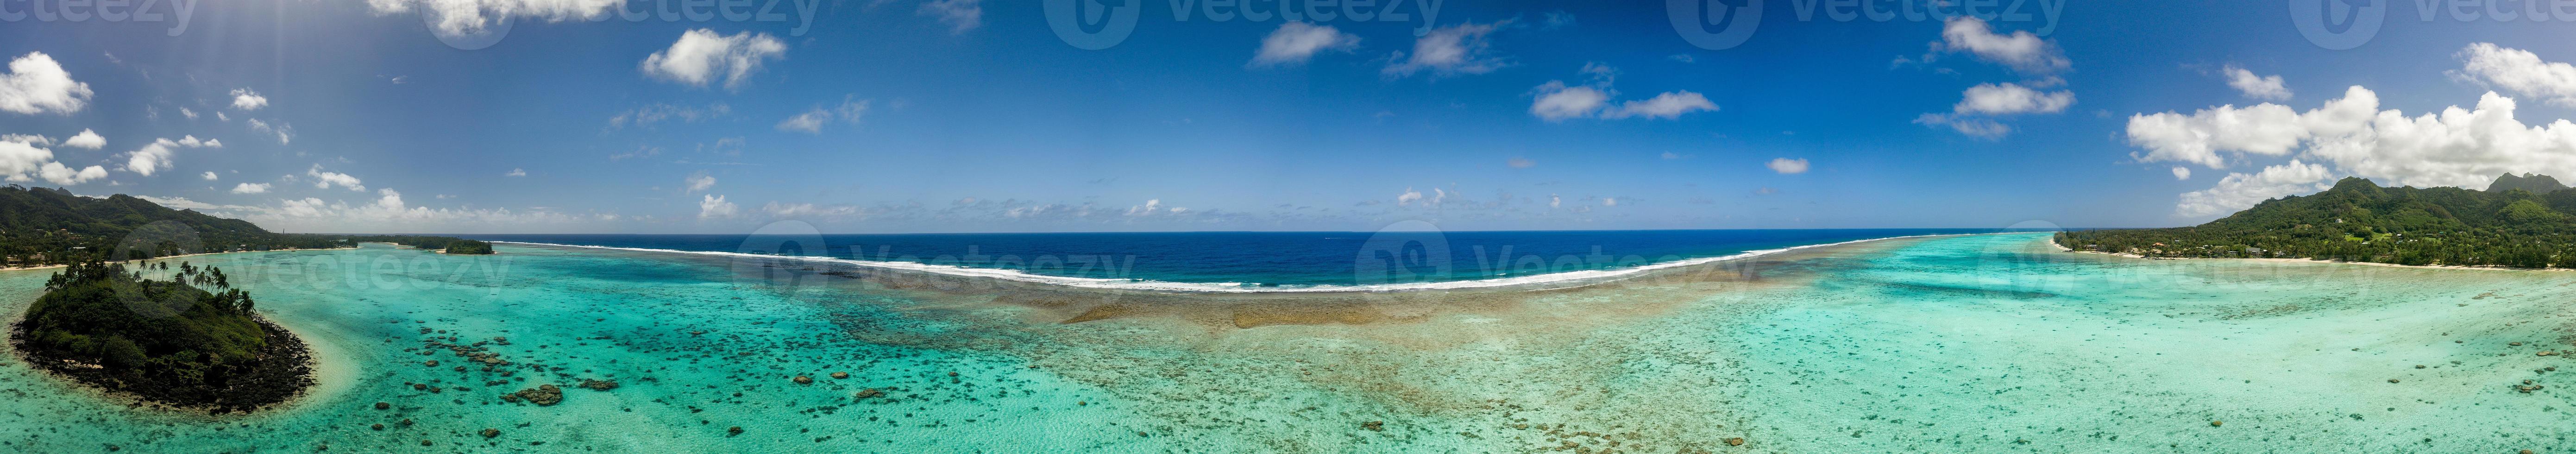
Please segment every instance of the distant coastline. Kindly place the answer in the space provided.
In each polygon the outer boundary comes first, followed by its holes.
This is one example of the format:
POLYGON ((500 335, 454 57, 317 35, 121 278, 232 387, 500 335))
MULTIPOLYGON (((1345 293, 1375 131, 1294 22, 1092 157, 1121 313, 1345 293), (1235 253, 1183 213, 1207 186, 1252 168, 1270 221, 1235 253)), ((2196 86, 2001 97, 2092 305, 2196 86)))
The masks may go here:
POLYGON ((2407 268, 2466 270, 2515 271, 2576 271, 2569 268, 2522 268, 2503 266, 2411 265, 2387 263, 2284 257, 2245 258, 2213 257, 2151 257, 2128 253, 2078 250, 2059 243, 2052 235, 2047 241, 2050 245, 2066 252, 2105 255, 2144 260, 2237 260, 2285 263, 2312 263, 2362 265, 2407 268))
MULTIPOLYGON (((314 248, 282 249, 255 251, 228 251, 195 253, 175 255, 135 260, 127 262, 143 262, 157 260, 175 259, 196 256, 259 252, 319 251, 357 249, 356 245, 351 247, 327 248, 314 248)), ((12 271, 35 270, 63 268, 69 266, 68 264, 54 264, 52 265, 24 266, 0 266, 0 271, 12 271)))

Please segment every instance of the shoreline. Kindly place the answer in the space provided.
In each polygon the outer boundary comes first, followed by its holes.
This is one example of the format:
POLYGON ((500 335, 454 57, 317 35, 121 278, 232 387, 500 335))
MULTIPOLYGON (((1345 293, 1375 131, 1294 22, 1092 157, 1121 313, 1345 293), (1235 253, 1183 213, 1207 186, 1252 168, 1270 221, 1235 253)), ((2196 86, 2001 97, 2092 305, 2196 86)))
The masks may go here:
POLYGON ((2570 268, 2522 268, 2499 266, 2417 265, 2341 260, 2327 260, 2304 258, 2282 257, 2228 258, 2204 257, 2148 257, 2136 254, 2076 250, 2056 242, 2052 234, 2048 240, 2049 245, 2066 252, 2088 254, 2096 254, 2143 260, 2235 260, 2280 263, 2295 263, 2361 265, 2404 268, 2461 270, 2512 271, 2576 271, 2570 268))
MULTIPOLYGON (((359 249, 355 246, 339 248, 298 249, 284 249, 257 251, 232 251, 196 253, 114 262, 112 263, 134 263, 199 256, 262 252, 287 252, 340 250, 359 249)), ((67 264, 57 264, 55 265, 25 266, 0 266, 0 272, 50 269, 67 267, 67 264)))
POLYGON ((301 333, 263 314, 253 321, 274 331, 272 337, 292 342, 293 350, 299 357, 293 366, 283 366, 291 370, 300 369, 303 373, 293 378, 303 381, 302 385, 278 401, 243 407, 229 407, 217 404, 184 405, 154 400, 138 392, 112 388, 58 368, 43 366, 47 361, 63 361, 35 356, 26 347, 19 325, 23 320, 23 315, 14 315, 7 319, 6 340, 9 356, 41 375, 60 381, 63 385, 115 406, 132 409, 143 409, 173 415, 183 415, 213 419, 234 416, 255 416, 295 407, 313 400, 327 383, 322 380, 326 369, 338 371, 347 365, 325 361, 327 356, 301 333))

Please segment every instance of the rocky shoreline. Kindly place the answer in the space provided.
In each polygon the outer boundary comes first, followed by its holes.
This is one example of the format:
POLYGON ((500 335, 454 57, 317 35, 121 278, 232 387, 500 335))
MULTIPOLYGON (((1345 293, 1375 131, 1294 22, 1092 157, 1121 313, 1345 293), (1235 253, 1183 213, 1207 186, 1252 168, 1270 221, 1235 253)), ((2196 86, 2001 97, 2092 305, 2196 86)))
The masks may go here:
POLYGON ((137 406, 149 406, 181 411, 203 411, 208 414, 249 413, 291 401, 316 383, 313 372, 314 360, 310 347, 293 333, 261 317, 253 318, 268 334, 257 361, 246 371, 229 376, 224 387, 215 388, 144 374, 109 370, 99 365, 55 357, 27 347, 25 321, 12 323, 10 337, 13 349, 31 367, 120 396, 134 398, 137 406))

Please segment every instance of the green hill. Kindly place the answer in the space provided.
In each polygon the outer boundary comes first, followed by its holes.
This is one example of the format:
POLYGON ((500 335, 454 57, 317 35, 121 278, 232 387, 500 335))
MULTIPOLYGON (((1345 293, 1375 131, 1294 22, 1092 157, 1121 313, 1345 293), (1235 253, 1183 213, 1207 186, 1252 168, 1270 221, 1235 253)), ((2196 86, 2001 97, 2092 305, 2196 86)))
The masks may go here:
POLYGON ((2275 199, 2200 226, 2174 228, 2064 232, 2058 235, 2059 244, 2080 250, 2130 253, 2152 257, 2226 258, 2231 257, 2290 257, 2419 265, 2499 266, 2532 268, 2576 266, 2576 194, 2549 176, 2507 174, 2484 192, 2457 188, 2381 187, 2363 178, 2346 178, 2321 193, 2275 199))
POLYGON ((194 253, 243 250, 316 249, 348 246, 352 243, 374 241, 395 242, 431 250, 441 249, 458 238, 431 236, 382 236, 273 233, 247 221, 217 217, 190 210, 171 209, 146 200, 121 194, 101 198, 75 195, 63 189, 33 188, 11 185, 0 188, 0 259, 7 265, 58 265, 94 260, 130 260, 194 253))

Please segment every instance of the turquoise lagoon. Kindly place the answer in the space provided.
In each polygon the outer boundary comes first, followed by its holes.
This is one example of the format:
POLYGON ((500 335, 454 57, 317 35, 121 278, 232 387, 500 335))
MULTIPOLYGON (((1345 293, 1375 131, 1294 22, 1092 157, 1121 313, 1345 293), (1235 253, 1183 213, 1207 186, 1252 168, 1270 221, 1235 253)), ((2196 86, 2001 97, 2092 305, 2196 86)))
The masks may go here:
MULTIPOLYGON (((0 363, 0 451, 35 452, 423 452, 2500 452, 2576 450, 2576 403, 2561 385, 2570 347, 2576 272, 2426 269, 2300 262, 2135 259, 2059 252, 2039 233, 1887 240, 1807 250, 1568 289, 1527 288, 1341 296, 1188 295, 943 284, 816 275, 774 280, 785 269, 696 254, 503 245, 498 256, 445 256, 373 245, 353 250, 225 254, 184 259, 222 267, 259 298, 263 311, 316 345, 323 385, 297 403, 246 416, 206 416, 135 407, 34 372, 12 358, 0 363), (480 341, 510 363, 491 372, 423 342, 451 336, 461 345, 480 341), (539 383, 564 386, 563 404, 540 407, 496 398, 539 383), (607 392, 572 387, 585 378, 620 382, 607 392)), ((0 311, 21 312, 48 272, 0 272, 0 311)))

